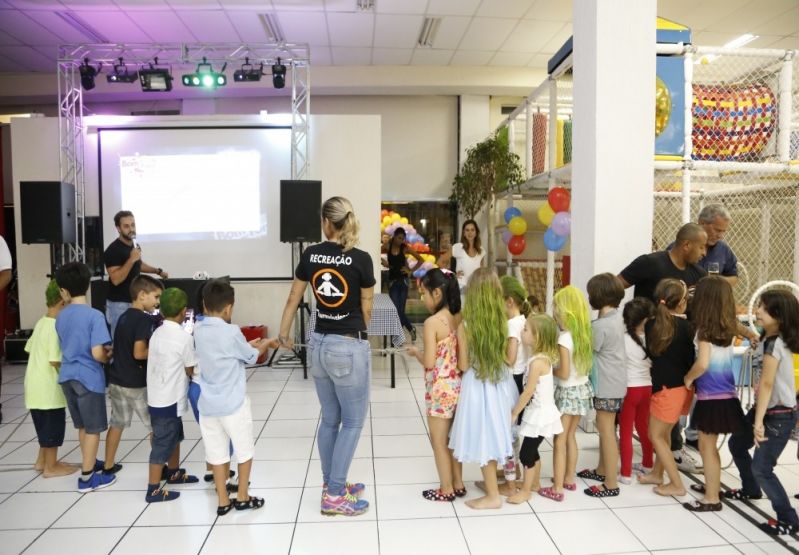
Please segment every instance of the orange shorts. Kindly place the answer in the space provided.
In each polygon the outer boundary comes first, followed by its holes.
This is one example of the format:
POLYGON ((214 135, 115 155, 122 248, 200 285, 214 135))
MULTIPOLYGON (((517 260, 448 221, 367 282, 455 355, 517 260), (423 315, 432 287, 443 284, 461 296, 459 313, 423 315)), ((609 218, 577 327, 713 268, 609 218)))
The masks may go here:
POLYGON ((681 416, 689 413, 693 395, 692 391, 683 386, 671 388, 664 388, 660 391, 651 395, 650 414, 659 420, 671 424, 676 424, 681 416))

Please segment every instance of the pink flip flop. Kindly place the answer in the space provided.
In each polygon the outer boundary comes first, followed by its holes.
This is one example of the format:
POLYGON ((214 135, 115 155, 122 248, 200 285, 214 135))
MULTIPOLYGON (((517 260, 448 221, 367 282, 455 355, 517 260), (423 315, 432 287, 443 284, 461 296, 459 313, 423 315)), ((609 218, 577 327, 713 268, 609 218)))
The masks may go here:
POLYGON ((552 487, 545 487, 539 489, 538 494, 543 497, 545 497, 558 502, 562 502, 564 499, 564 494, 555 492, 552 487))
POLYGON ((563 485, 564 489, 568 490, 569 491, 576 491, 577 489, 577 484, 575 483, 569 483, 571 484, 564 483, 563 485))

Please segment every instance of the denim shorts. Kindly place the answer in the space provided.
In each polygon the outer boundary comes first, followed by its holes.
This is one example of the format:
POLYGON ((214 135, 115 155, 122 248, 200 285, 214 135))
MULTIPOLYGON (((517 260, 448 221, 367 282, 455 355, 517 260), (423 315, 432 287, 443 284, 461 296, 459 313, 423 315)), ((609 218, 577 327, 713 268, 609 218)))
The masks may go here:
POLYGON ((58 409, 31 409, 30 411, 40 447, 45 448, 59 447, 63 444, 65 433, 65 416, 66 412, 63 407, 58 409))
POLYGON ((79 429, 83 428, 86 434, 97 434, 104 431, 108 428, 105 398, 105 394, 90 391, 80 382, 76 380, 69 380, 61 384, 70 414, 75 428, 79 429))
POLYGON ((150 415, 150 420, 152 428, 152 434, 151 451, 149 459, 149 463, 159 465, 166 464, 169 458, 179 444, 184 438, 182 417, 150 415))

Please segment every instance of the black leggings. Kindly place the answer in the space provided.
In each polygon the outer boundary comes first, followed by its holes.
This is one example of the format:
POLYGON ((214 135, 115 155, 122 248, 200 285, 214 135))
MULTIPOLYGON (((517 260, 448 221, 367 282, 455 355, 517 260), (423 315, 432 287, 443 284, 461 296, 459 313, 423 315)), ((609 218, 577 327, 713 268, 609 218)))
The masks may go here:
POLYGON ((522 465, 526 468, 531 468, 540 460, 539 449, 540 444, 544 441, 544 436, 538 436, 536 437, 523 437, 519 458, 522 465))

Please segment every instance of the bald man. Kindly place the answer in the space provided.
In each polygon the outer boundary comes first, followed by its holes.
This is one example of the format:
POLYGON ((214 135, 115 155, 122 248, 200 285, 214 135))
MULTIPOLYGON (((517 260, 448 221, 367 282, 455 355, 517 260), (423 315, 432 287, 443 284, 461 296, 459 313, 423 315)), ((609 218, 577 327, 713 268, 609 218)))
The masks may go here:
POLYGON ((674 278, 682 280, 689 288, 693 288, 699 280, 707 275, 706 271, 697 264, 705 255, 708 236, 703 227, 694 223, 684 224, 679 230, 675 242, 669 250, 650 253, 639 256, 622 271, 618 277, 625 288, 635 287, 634 296, 650 298, 655 302, 654 291, 659 281, 665 278, 674 278))

